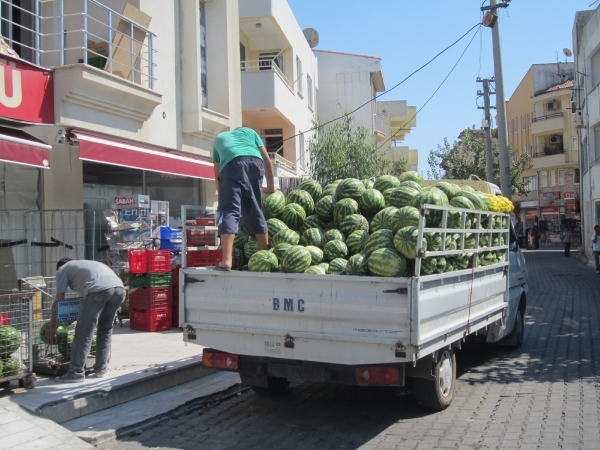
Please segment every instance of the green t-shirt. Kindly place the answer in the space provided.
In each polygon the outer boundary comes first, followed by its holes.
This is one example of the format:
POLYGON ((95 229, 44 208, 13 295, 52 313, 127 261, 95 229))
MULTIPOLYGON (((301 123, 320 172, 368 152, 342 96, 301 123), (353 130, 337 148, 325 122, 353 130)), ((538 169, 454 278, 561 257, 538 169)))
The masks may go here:
POLYGON ((213 162, 220 164, 220 171, 231 161, 235 158, 242 156, 259 157, 262 161, 262 156, 259 148, 264 145, 259 135, 253 129, 246 127, 242 127, 229 131, 220 133, 216 138, 213 149, 213 162))

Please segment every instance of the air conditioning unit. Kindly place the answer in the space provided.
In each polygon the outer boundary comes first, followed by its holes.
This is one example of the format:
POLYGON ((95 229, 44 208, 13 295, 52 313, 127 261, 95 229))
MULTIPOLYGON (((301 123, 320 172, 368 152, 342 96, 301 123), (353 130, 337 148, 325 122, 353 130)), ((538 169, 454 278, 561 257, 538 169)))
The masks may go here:
POLYGON ((562 136, 558 135, 552 135, 550 138, 550 143, 553 144, 558 144, 562 142, 562 136))
POLYGON ((552 102, 548 102, 546 105, 547 110, 552 111, 554 111, 558 109, 558 102, 554 101, 550 101, 552 102))

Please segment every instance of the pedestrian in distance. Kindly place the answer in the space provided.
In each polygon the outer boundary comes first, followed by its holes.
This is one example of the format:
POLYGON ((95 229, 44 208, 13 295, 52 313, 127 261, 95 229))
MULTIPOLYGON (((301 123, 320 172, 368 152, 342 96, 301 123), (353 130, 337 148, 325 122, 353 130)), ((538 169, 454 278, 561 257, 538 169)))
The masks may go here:
POLYGON ((275 192, 273 167, 267 151, 259 135, 252 129, 245 127, 241 127, 233 130, 220 133, 216 138, 213 150, 213 157, 215 180, 218 193, 217 224, 223 256, 221 261, 215 268, 219 270, 229 271, 232 266, 234 236, 238 233, 239 222, 241 218, 246 235, 255 236, 259 250, 265 250, 269 248, 268 237, 268 227, 262 211, 261 190, 266 193, 271 193, 275 192), (263 190, 263 177, 266 177, 266 186, 263 190))
POLYGON ((594 228, 594 232, 591 238, 593 246, 593 252, 596 269, 596 273, 600 275, 600 225, 596 225, 594 228))
POLYGON ((565 256, 569 258, 571 243, 572 237, 572 233, 570 227, 568 227, 563 231, 562 236, 562 241, 564 245, 565 256))
POLYGON ((67 373, 54 379, 58 382, 67 383, 76 383, 85 380, 85 363, 89 354, 93 338, 94 330, 97 326, 96 360, 93 367, 95 377, 100 378, 105 376, 111 349, 111 341, 113 326, 116 314, 126 295, 126 291, 120 278, 115 274, 111 268, 100 262, 83 260, 72 260, 68 258, 62 258, 57 264, 56 284, 57 292, 55 300, 52 305, 50 326, 46 330, 46 339, 55 340, 57 325, 57 301, 64 299, 69 288, 82 296, 81 304, 71 349, 69 369, 67 373))

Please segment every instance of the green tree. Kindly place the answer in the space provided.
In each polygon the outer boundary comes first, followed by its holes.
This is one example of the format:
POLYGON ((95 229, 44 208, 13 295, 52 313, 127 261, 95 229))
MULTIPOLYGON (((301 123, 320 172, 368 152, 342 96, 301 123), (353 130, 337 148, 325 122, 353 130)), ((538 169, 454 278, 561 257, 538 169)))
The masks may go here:
POLYGON ((314 124, 320 130, 317 136, 309 142, 309 169, 311 177, 323 184, 331 183, 337 179, 350 178, 364 179, 378 176, 387 172, 391 167, 391 163, 385 158, 385 154, 377 148, 376 139, 368 129, 357 124, 354 118, 349 115, 343 117, 340 121, 326 128, 320 128, 319 124, 314 124))
MULTIPOLYGON (((468 179, 470 175, 477 175, 481 180, 486 180, 486 156, 485 137, 481 131, 468 129, 461 133, 458 140, 451 145, 446 137, 442 146, 438 145, 438 150, 431 150, 427 159, 429 166, 428 177, 435 179, 468 179)), ((527 184, 523 182, 521 175, 531 165, 528 155, 524 154, 516 158, 517 150, 509 149, 511 162, 510 166, 512 190, 512 194, 523 196, 528 194, 527 184)), ((500 185, 500 174, 499 165, 494 163, 494 184, 500 185)), ((495 162, 500 154, 497 141, 493 140, 493 154, 495 162)))

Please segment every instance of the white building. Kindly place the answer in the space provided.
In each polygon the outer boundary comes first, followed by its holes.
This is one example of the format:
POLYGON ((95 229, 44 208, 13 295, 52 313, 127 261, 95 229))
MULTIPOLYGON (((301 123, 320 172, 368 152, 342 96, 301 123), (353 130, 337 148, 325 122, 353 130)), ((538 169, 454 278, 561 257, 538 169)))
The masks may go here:
POLYGON ((600 7, 593 11, 581 11, 576 13, 573 30, 573 47, 575 63, 575 75, 574 104, 577 114, 577 126, 580 141, 581 189, 580 199, 582 218, 582 246, 587 255, 591 258, 592 245, 591 238, 594 226, 600 223, 600 7))
MULTIPOLYGON (((313 134, 307 131, 313 127, 317 101, 318 80, 317 61, 286 0, 240 0, 240 44, 242 99, 242 124, 256 130, 261 136, 273 158, 276 176, 294 177, 304 175, 308 160, 305 151, 313 134)), ((312 32, 313 42, 318 36, 312 32)))

